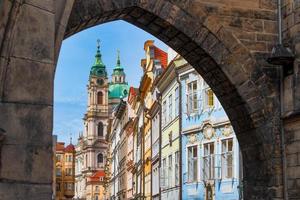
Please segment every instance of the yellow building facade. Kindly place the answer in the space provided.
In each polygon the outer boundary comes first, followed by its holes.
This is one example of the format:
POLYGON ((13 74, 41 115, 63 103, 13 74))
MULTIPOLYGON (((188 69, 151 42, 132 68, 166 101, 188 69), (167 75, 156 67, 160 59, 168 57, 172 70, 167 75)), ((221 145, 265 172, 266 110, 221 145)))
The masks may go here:
POLYGON ((152 92, 154 80, 163 70, 167 65, 167 53, 163 51, 154 45, 154 40, 149 40, 144 43, 144 47, 146 58, 141 60, 141 65, 143 69, 144 73, 140 85, 140 94, 141 100, 144 105, 144 112, 143 119, 144 123, 143 128, 143 138, 144 144, 143 153, 144 169, 143 173, 144 179, 143 177, 144 183, 144 195, 145 199, 149 199, 150 200, 152 196, 151 193, 152 162, 152 154, 151 149, 152 151, 151 132, 152 123, 150 112, 150 110, 154 102, 152 96, 152 92))
POLYGON ((74 161, 75 153, 75 149, 73 145, 71 144, 65 147, 65 144, 62 142, 57 142, 56 145, 55 167, 55 180, 56 184, 55 199, 58 200, 68 200, 73 198, 74 197, 75 171, 75 159, 74 161))
POLYGON ((87 179, 86 188, 86 196, 87 200, 89 199, 94 200, 102 200, 104 197, 104 181, 105 173, 103 170, 99 170, 90 177, 87 179))
MULTIPOLYGON (((120 103, 115 111, 117 116, 113 117, 109 130, 110 136, 108 140, 111 146, 109 155, 110 159, 110 172, 111 176, 107 176, 108 182, 105 193, 112 199, 125 199, 148 200, 153 199, 152 190, 153 186, 152 181, 152 165, 155 164, 155 172, 158 172, 158 155, 153 157, 152 152, 152 142, 151 138, 152 132, 152 114, 154 101, 153 98, 157 93, 153 91, 156 87, 154 84, 157 77, 159 77, 163 71, 167 66, 167 53, 155 46, 153 40, 149 40, 144 43, 145 58, 141 60, 141 66, 143 70, 143 75, 140 82, 139 88, 130 88, 127 100, 121 100, 127 103, 127 118, 125 112, 122 114, 117 111, 122 108, 120 103), (155 163, 153 161, 151 158, 155 158, 155 163)), ((155 176, 156 184, 156 192, 154 195, 157 200, 159 193, 159 175, 155 176)), ((156 110, 160 108, 157 105, 159 100, 156 100, 156 110)), ((158 136, 155 141, 158 145, 158 136)))
POLYGON ((162 115, 161 131, 160 156, 161 168, 160 179, 161 177, 160 186, 160 191, 161 199, 167 200, 180 199, 180 143, 180 124, 179 109, 180 105, 179 100, 179 90, 180 86, 177 77, 175 62, 176 58, 169 63, 169 67, 165 70, 157 84, 158 89, 161 95, 161 103, 162 109, 161 117, 162 115))

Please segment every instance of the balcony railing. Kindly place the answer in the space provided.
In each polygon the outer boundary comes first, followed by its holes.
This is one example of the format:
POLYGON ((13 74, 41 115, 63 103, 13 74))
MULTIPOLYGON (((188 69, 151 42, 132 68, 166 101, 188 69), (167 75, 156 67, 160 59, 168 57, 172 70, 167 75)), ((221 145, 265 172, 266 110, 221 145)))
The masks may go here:
POLYGON ((218 154, 214 154, 208 155, 203 157, 203 167, 202 172, 203 170, 203 175, 202 179, 205 180, 219 179, 226 178, 233 178, 233 173, 234 169, 233 164, 233 152, 225 152, 227 153, 218 154))
POLYGON ((198 163, 197 165, 198 159, 193 164, 189 166, 186 172, 183 172, 183 182, 186 183, 191 183, 201 181, 199 180, 205 181, 219 179, 230 179, 234 178, 234 171, 233 156, 233 152, 225 152, 227 153, 217 154, 211 154, 200 158, 200 165, 198 163), (199 165, 200 167, 201 165, 201 170, 199 170, 199 165), (194 168, 194 166, 197 166, 197 169, 194 168), (200 176, 199 174, 200 171, 200 176))
POLYGON ((214 175, 218 175, 218 168, 215 164, 216 162, 216 158, 220 155, 212 154, 203 157, 203 180, 212 180, 216 178, 217 176, 214 175), (215 168, 216 170, 217 168, 217 174, 216 172, 215 168))

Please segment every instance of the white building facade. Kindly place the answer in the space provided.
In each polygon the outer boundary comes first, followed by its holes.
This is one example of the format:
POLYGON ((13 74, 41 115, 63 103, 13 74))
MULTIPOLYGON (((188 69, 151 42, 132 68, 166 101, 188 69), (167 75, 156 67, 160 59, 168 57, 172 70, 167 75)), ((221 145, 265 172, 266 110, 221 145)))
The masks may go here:
POLYGON ((105 138, 107 130, 108 116, 108 81, 106 69, 102 61, 99 46, 95 58, 95 62, 91 69, 87 88, 88 94, 88 100, 87 111, 83 119, 85 128, 82 135, 78 138, 78 143, 75 149, 76 150, 75 169, 75 199, 84 199, 89 200, 100 199, 101 194, 90 193, 88 187, 90 185, 95 185, 99 188, 103 187, 103 183, 101 183, 100 177, 98 183, 91 182, 90 178, 100 171, 104 171, 105 155, 106 155, 107 145, 105 138))

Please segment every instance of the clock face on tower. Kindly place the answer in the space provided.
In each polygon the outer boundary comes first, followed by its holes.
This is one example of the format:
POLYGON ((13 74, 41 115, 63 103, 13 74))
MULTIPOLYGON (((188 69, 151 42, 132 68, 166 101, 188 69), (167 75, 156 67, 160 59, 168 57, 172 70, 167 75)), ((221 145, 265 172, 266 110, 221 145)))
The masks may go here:
POLYGON ((97 84, 99 85, 103 85, 104 82, 103 79, 97 79, 97 84))

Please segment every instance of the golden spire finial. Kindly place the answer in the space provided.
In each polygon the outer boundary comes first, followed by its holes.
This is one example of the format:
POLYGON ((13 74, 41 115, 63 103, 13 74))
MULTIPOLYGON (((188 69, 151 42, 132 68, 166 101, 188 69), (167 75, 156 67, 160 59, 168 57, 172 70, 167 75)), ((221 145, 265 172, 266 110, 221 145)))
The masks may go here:
POLYGON ((72 144, 72 133, 70 133, 70 144, 72 144))
POLYGON ((97 48, 99 51, 100 47, 100 39, 97 39, 97 48))
POLYGON ((120 51, 121 50, 117 49, 117 66, 120 66, 120 51))

